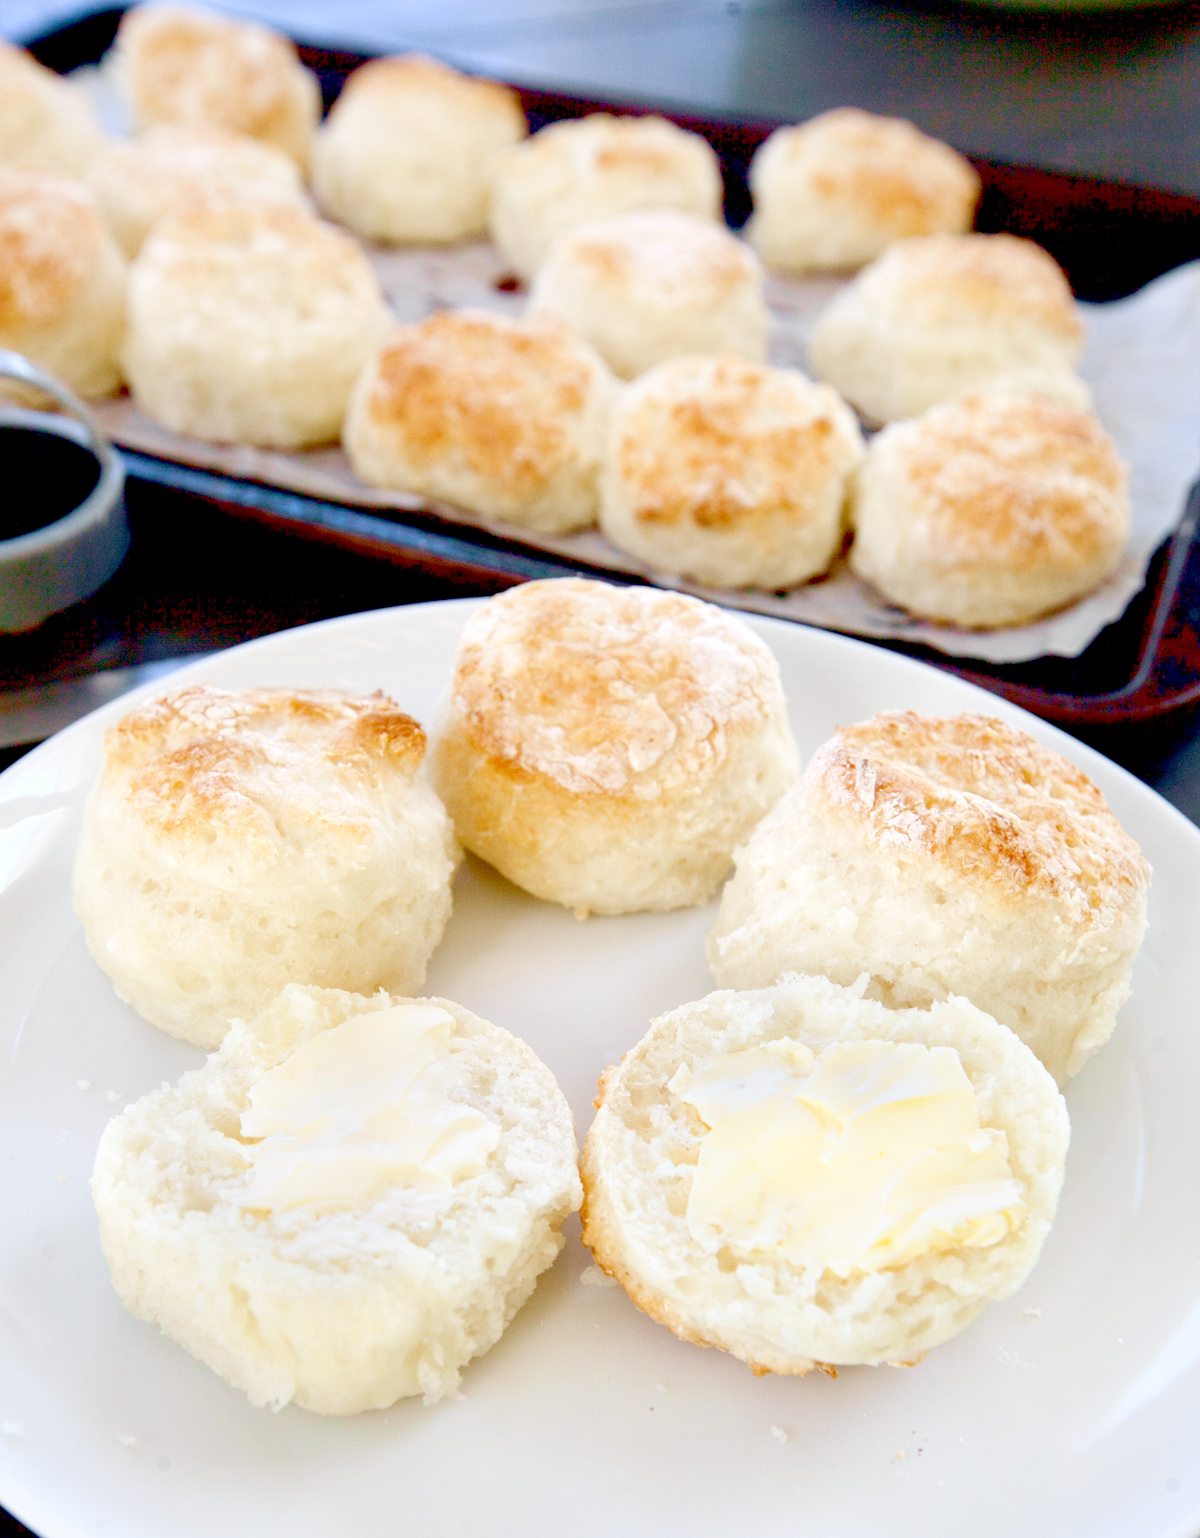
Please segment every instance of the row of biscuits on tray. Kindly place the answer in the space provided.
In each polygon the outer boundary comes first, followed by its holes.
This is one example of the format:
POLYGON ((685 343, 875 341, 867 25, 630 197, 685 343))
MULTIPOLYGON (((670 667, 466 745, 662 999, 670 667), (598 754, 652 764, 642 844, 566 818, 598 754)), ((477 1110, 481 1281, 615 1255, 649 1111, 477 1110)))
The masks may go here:
POLYGON ((1117 568, 1130 530, 1127 473, 1075 372, 1084 334, 1065 275, 1029 240, 969 233, 980 182, 965 159, 906 124, 846 109, 776 133, 757 152, 751 174, 756 208, 742 240, 721 222, 721 169, 708 142, 659 118, 590 117, 550 125, 529 137, 515 93, 416 56, 375 61, 354 72, 321 128, 316 87, 285 40, 258 26, 171 8, 137 8, 123 20, 114 55, 140 136, 106 145, 67 84, 11 48, 0 55, 9 122, 0 116, 1 343, 26 352, 84 395, 101 396, 127 383, 140 410, 190 438, 292 450, 341 439, 355 473, 368 485, 448 501, 485 518, 552 535, 595 524, 617 549, 659 571, 716 587, 784 590, 828 572, 851 530, 850 567, 888 600, 935 621, 986 628, 1023 623, 1077 601, 1117 568), (398 328, 360 240, 455 243, 488 232, 531 292, 523 319, 464 309, 398 328), (781 272, 868 266, 819 317, 810 356, 821 383, 769 364, 763 260, 781 272), (317 219, 301 177, 308 168, 317 205, 347 229, 317 219), (851 407, 868 423, 892 423, 866 446, 851 407))
POLYGON ((205 1067, 131 1105, 105 1129, 92 1180, 103 1245, 120 1298, 260 1403, 340 1414, 453 1392, 466 1363, 494 1343, 563 1244, 562 1221, 583 1202, 585 1243, 638 1306, 687 1340, 728 1350, 762 1372, 916 1361, 1026 1279, 1054 1217, 1070 1128, 1059 1087, 1110 1037, 1145 926, 1149 867, 1093 785, 1070 763, 998 719, 889 713, 838 731, 800 773, 776 659, 741 619, 682 594, 566 579, 526 584, 486 602, 466 622, 424 778, 425 732, 382 694, 188 687, 136 710, 107 732, 103 772, 88 802, 73 891, 90 950, 124 999, 160 1028, 213 1051, 205 1067), (662 1016, 603 1078, 579 1173, 571 1115, 550 1072, 521 1041, 448 1000, 415 998, 447 921, 461 844, 531 894, 586 916, 703 905, 728 878, 708 947, 717 992, 662 1016))

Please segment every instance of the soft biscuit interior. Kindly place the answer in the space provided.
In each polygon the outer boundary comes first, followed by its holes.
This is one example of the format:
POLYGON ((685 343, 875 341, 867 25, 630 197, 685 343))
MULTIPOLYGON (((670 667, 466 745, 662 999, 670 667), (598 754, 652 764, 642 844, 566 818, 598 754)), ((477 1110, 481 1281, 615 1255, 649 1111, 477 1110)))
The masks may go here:
POLYGON ((351 1414, 420 1393, 431 1403, 455 1391, 463 1365, 495 1342, 563 1245, 561 1223, 580 1201, 571 1115, 551 1073, 523 1042, 447 1000, 362 995, 289 985, 250 1023, 237 1022, 204 1067, 142 1098, 109 1124, 97 1155, 93 1184, 103 1246, 117 1292, 134 1315, 153 1322, 258 1404, 295 1403, 320 1413, 351 1414))
POLYGON ((1048 1074, 1011 1032, 961 998, 921 1010, 894 1010, 863 997, 863 985, 841 988, 822 978, 790 976, 768 990, 715 993, 653 1022, 644 1039, 602 1078, 599 1110, 584 1151, 584 1241, 642 1309, 687 1340, 728 1350, 759 1370, 803 1374, 815 1366, 908 1362, 960 1331, 986 1303, 1014 1291, 1030 1271, 1050 1226, 1061 1186, 1068 1130, 1065 1107, 1048 1074), (882 1183, 872 1171, 877 1160, 891 1169, 882 1183))

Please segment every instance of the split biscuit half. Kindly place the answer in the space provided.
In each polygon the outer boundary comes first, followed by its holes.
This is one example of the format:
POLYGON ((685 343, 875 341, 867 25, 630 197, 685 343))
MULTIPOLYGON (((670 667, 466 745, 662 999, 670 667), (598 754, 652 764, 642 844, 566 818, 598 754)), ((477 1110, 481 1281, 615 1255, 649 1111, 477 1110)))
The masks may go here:
POLYGON ((352 993, 290 985, 249 1024, 238 1021, 205 1066, 143 1097, 110 1123, 99 1145, 92 1183, 103 1249, 120 1299, 261 1406, 296 1405, 323 1414, 351 1415, 421 1393, 429 1404, 456 1393, 463 1367, 494 1344, 563 1246, 562 1223, 581 1201, 570 1110, 549 1070, 522 1041, 450 1001, 352 993))
POLYGON ((604 1075, 582 1161, 584 1242, 641 1309, 686 1341, 727 1350, 761 1373, 802 1374, 853 1365, 911 1365, 973 1320, 989 1300, 1008 1296, 1025 1281, 1049 1232, 1062 1184, 1069 1129, 1066 1107, 1049 1074, 1012 1033, 961 997, 923 1009, 893 1009, 820 977, 788 976, 766 990, 715 993, 657 1019, 637 1046, 604 1075))

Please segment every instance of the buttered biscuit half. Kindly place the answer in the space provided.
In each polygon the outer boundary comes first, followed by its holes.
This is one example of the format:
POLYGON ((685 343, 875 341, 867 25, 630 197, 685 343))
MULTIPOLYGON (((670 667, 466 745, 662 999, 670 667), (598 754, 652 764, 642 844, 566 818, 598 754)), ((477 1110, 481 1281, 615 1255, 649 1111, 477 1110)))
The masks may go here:
POLYGON ((350 1415, 420 1393, 428 1404, 455 1393, 464 1365, 493 1345, 563 1246, 562 1223, 581 1201, 570 1110, 549 1071, 522 1041, 450 1001, 352 993, 291 985, 249 1024, 239 1021, 204 1067, 144 1097, 110 1123, 100 1143, 92 1184, 102 1244, 119 1297, 137 1317, 153 1323, 260 1406, 294 1404, 322 1414, 350 1415))
POLYGON ((767 990, 716 993, 654 1021, 642 1041, 604 1075, 583 1158, 585 1244, 640 1308, 690 1342, 726 1349, 760 1373, 802 1374, 852 1365, 910 1365, 966 1327, 990 1299, 1007 1297, 1025 1281, 1049 1232, 1062 1183, 1069 1130, 1066 1108, 1048 1072, 1011 1032, 961 997, 923 1009, 893 1009, 819 977, 789 977, 767 990))

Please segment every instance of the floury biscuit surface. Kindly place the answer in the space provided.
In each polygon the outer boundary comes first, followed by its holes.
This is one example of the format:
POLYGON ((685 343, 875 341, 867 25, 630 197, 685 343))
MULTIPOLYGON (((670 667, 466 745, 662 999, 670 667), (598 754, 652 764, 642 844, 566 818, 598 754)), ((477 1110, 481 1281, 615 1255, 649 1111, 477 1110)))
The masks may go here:
POLYGON ((749 173, 755 208, 745 233, 769 268, 794 273, 858 268, 880 255, 897 238, 969 231, 980 192, 980 178, 962 155, 901 119, 875 116, 851 107, 821 114, 800 125, 778 129, 755 153, 749 173))
POLYGON ((396 243, 445 243, 477 238, 486 232, 491 189, 501 157, 528 132, 517 94, 501 84, 468 77, 433 59, 417 55, 372 60, 351 74, 314 144, 313 186, 325 211, 367 239, 396 243))
POLYGON ((682 355, 732 353, 761 363, 766 360, 769 317, 764 297, 762 268, 751 249, 715 221, 667 209, 623 214, 579 226, 556 240, 539 271, 530 296, 530 313, 548 312, 562 317, 595 348, 619 376, 630 379, 663 362, 682 355))
POLYGON ((942 718, 890 711, 840 731, 814 755, 803 775, 740 849, 708 947, 714 979, 722 986, 758 988, 792 971, 819 974, 846 985, 868 973, 872 994, 891 1005, 924 1007, 954 995, 968 998, 1018 1034, 1061 1084, 1112 1034, 1146 925, 1149 866, 1090 780, 1065 759, 1000 720, 969 714, 942 718))
POLYGON ((155 222, 198 197, 227 196, 287 204, 310 211, 298 168, 292 158, 269 144, 218 128, 162 124, 133 139, 114 142, 95 157, 86 176, 105 217, 128 257, 136 257, 155 222))
POLYGON ((869 419, 885 423, 917 415, 933 406, 973 392, 1038 393, 1080 408, 1089 405, 1088 389, 1074 372, 1084 345, 1084 329, 1066 277, 1051 256, 1032 241, 1005 234, 934 235, 898 241, 836 296, 817 321, 811 344, 812 369, 869 419))
MULTIPOLYGON (((1014 1035, 964 999, 954 997, 927 1010, 891 1009, 820 977, 791 977, 766 990, 716 993, 655 1020, 643 1040, 602 1077, 596 1117, 583 1152, 584 1238, 602 1269, 619 1280, 636 1304, 685 1340, 730 1351, 759 1372, 803 1374, 815 1367, 891 1363, 908 1365, 967 1326, 989 1299, 1006 1297, 1019 1287, 1036 1261, 1055 1214, 1070 1129, 1064 1104, 1050 1076, 1014 1035), (869 1080, 862 1067, 895 1046, 954 1057, 966 1075, 983 1138, 991 1142, 1002 1179, 976 1206, 994 1213, 984 1224, 955 1224, 965 1235, 929 1228, 932 1246, 909 1245, 891 1263, 807 1264, 781 1239, 789 1223, 804 1228, 819 1200, 780 1152, 805 1134, 805 1085, 791 1085, 802 1097, 755 1127, 741 1163, 728 1144, 707 1172, 717 1171, 755 1197, 759 1212, 727 1224, 710 1199, 699 1213, 694 1200, 706 1175, 706 1143, 718 1134, 720 1100, 744 1101, 750 1059, 786 1084, 848 1049, 858 1059, 843 1090, 869 1080), (694 1091, 727 1062, 735 1078, 715 1090, 711 1105, 694 1091)), ((914 1102, 901 1123, 900 1082, 878 1086, 876 1109, 892 1101, 877 1130, 914 1172, 945 1167, 942 1107, 914 1102)), ((869 1233, 884 1238, 898 1209, 891 1197, 872 1189, 869 1158, 852 1193, 861 1198, 869 1233)), ((854 1139, 853 1114, 842 1130, 836 1102, 820 1116, 826 1135, 854 1139)), ((964 1194, 935 1180, 929 1188, 960 1210, 964 1194)))
POLYGON ((776 662, 768 648, 737 618, 695 599, 650 588, 619 588, 580 578, 527 583, 493 599, 470 618, 460 639, 449 705, 431 752, 433 777, 463 843, 528 892, 580 911, 606 914, 669 910, 706 901, 729 870, 733 850, 792 780, 797 763, 776 662))
POLYGON ((125 329, 126 262, 86 187, 62 173, 37 167, 0 166, 0 347, 15 349, 58 377, 80 396, 96 398, 112 394, 121 383, 119 356, 125 329))
POLYGON ((810 579, 826 570, 842 544, 848 491, 863 455, 862 437, 852 412, 830 387, 813 383, 795 370, 775 369, 733 356, 679 358, 653 369, 625 389, 614 410, 602 487, 601 529, 616 546, 659 568, 716 587, 782 589, 810 579))
POLYGON ((201 683, 141 707, 107 732, 103 775, 88 802, 73 892, 91 952, 123 997, 154 1025, 208 1049, 220 1044, 232 1016, 258 1012, 288 982, 407 994, 417 989, 451 910, 450 879, 459 853, 446 814, 433 792, 417 778, 426 743, 421 727, 383 695, 355 696, 335 691, 256 690, 234 695, 201 683))
POLYGON ((347 410, 342 440, 356 474, 368 484, 442 498, 478 513, 546 533, 564 532, 594 524, 598 511, 601 462, 616 382, 600 356, 556 316, 536 315, 520 321, 481 310, 438 311, 420 324, 397 327, 357 379, 347 410))
POLYGON ((490 230, 498 249, 521 278, 531 281, 556 239, 582 224, 637 210, 671 209, 716 221, 721 218, 722 180, 718 159, 707 141, 656 116, 618 118, 598 112, 585 117, 551 124, 508 152, 498 170, 492 196, 490 230))
POLYGON ((354 381, 393 323, 378 280, 361 249, 350 235, 282 203, 246 202, 235 196, 216 196, 189 204, 157 225, 131 269, 125 371, 138 407, 171 430, 203 439, 293 449, 338 438, 354 381))
POLYGON ((1078 600, 1098 587, 1118 567, 1128 539, 1131 519, 1127 469, 1096 416, 1039 396, 971 396, 885 429, 873 439, 853 494, 850 569, 913 614, 966 627, 997 627, 1026 623, 1078 600))
POLYGON ((295 47, 287 38, 265 26, 182 6, 137 6, 124 15, 117 36, 117 58, 138 131, 159 123, 221 128, 277 145, 302 167, 308 164, 312 135, 322 109, 317 77, 301 66, 295 47))
POLYGON ((571 1114, 550 1072, 521 1040, 450 1002, 289 986, 249 1025, 239 1021, 206 1066, 139 1100, 108 1126, 98 1151, 92 1185, 104 1252, 118 1293, 133 1314, 150 1321, 262 1406, 294 1403, 320 1413, 346 1416, 422 1393, 428 1404, 455 1393, 465 1364, 494 1344, 563 1245, 561 1225, 581 1200, 571 1114))

